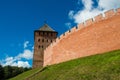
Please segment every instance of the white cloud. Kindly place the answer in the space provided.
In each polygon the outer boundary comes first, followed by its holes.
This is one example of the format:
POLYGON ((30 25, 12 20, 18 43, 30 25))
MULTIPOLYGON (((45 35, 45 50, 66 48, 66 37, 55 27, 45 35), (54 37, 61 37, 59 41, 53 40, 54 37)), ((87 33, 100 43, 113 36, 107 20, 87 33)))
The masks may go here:
POLYGON ((19 54, 16 58, 18 59, 23 58, 28 59, 32 59, 33 57, 33 51, 32 51, 28 49, 27 49, 25 50, 24 51, 24 52, 19 54))
MULTIPOLYGON (((12 66, 18 66, 18 63, 16 62, 11 63, 13 64, 9 64, 12 66)), ((7 63, 6 65, 8 65, 7 63)))
POLYGON ((29 41, 25 41, 24 44, 24 48, 27 48, 29 43, 29 41))
POLYGON ((83 3, 86 10, 91 10, 93 6, 92 7, 93 1, 91 0, 82 0, 82 4, 83 3))
POLYGON ((71 10, 68 15, 71 20, 74 15, 74 12, 75 11, 71 10))
POLYGON ((23 62, 25 61, 18 61, 17 65, 19 66, 17 67, 30 67, 30 65, 27 61, 23 62))
MULTIPOLYGON (((83 9, 76 12, 72 10, 68 12, 70 13, 68 14, 69 18, 74 20, 75 23, 80 23, 90 18, 92 18, 97 15, 106 11, 110 9, 115 9, 119 7, 120 7, 120 0, 97 0, 98 4, 99 5, 95 8, 93 5, 94 1, 93 3, 93 0, 82 0, 82 5, 83 3, 84 7, 83 9)), ((79 0, 78 4, 80 4, 81 0, 79 0)))
POLYGON ((107 10, 111 9, 115 9, 119 7, 120 7, 120 0, 99 0, 98 3, 99 7, 104 9, 107 10))
POLYGON ((8 57, 0 63, 4 66, 11 65, 9 66, 13 66, 24 67, 30 67, 30 63, 29 65, 28 61, 20 61, 18 60, 14 57, 8 57))
POLYGON ((6 59, 2 61, 6 62, 2 65, 4 66, 8 65, 12 65, 14 63, 15 59, 12 57, 6 57, 6 59))
POLYGON ((92 18, 100 13, 102 13, 102 11, 95 9, 91 11, 89 11, 85 9, 86 10, 80 11, 78 11, 73 17, 73 18, 75 22, 76 23, 80 23, 86 21, 88 19, 92 18))
MULTIPOLYGON (((30 65, 28 61, 22 61, 22 59, 27 60, 29 60, 33 58, 33 48, 32 50, 28 49, 24 49, 23 53, 19 53, 17 56, 11 57, 7 56, 5 59, 0 61, 0 63, 4 66, 10 65, 11 66, 25 67, 30 67, 30 65)), ((26 48, 28 46, 29 42, 30 41, 26 41, 24 44, 24 48, 26 48)))

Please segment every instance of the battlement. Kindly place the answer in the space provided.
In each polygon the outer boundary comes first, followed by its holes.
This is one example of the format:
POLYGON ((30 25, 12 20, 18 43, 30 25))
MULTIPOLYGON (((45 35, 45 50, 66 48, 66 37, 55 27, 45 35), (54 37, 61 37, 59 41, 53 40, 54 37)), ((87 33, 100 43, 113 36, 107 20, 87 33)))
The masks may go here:
POLYGON ((79 30, 85 27, 84 23, 81 23, 77 25, 78 29, 76 30, 79 30))
MULTIPOLYGON (((61 35, 59 36, 61 37, 55 38, 57 39, 53 42, 52 42, 50 47, 57 42, 58 42, 69 35, 73 33, 86 27, 92 25, 90 24, 94 24, 94 22, 98 22, 102 20, 110 18, 115 15, 118 14, 116 15, 120 14, 120 8, 116 9, 116 13, 114 10, 114 9, 109 10, 105 12, 104 11, 105 16, 104 18, 102 13, 98 15, 93 18, 86 20, 85 23, 83 22, 79 24, 71 29, 67 31, 61 35)), ((48 45, 48 47, 49 47, 49 46, 48 45)))
POLYGON ((109 18, 115 15, 114 9, 113 9, 111 10, 110 10, 106 12, 105 13, 105 19, 108 18, 109 18))
POLYGON ((98 22, 104 19, 102 14, 98 14, 100 15, 94 17, 96 23, 97 22, 98 22))
POLYGON ((116 10, 118 15, 120 15, 120 8, 119 8, 116 10))
MULTIPOLYGON (((56 38, 56 40, 51 43, 44 51, 45 55, 44 53, 44 59, 45 63, 44 61, 44 66, 56 63, 58 62, 54 62, 54 59, 54 58, 58 58, 59 56, 65 53, 66 53, 66 57, 65 55, 64 59, 67 60, 74 58, 75 57, 71 57, 74 56, 77 58, 77 56, 81 57, 82 56, 85 54, 82 54, 75 56, 75 54, 73 54, 73 52, 70 53, 69 51, 64 51, 63 47, 64 48, 65 48, 71 45, 68 45, 71 44, 73 45, 70 46, 72 46, 77 45, 72 43, 76 43, 78 41, 79 43, 79 39, 78 40, 76 40, 77 38, 76 39, 72 39, 71 36, 74 36, 72 35, 76 36, 76 37, 81 35, 78 34, 77 36, 75 35, 74 35, 75 33, 85 31, 81 29, 83 29, 87 28, 93 24, 100 23, 98 22, 106 20, 116 15, 120 15, 120 8, 117 9, 116 10, 116 11, 112 9, 103 13, 102 15, 102 13, 98 15, 93 18, 86 20, 86 21, 79 24, 71 29, 67 31, 61 35, 59 36, 61 37, 56 38), (53 54, 55 53, 57 53, 57 52, 61 52, 62 54, 59 53, 59 54, 53 54), (69 43, 67 44, 65 44, 64 40, 66 40, 66 43, 69 43), (54 53, 53 52, 53 48, 55 50, 54 53), (62 47, 60 46, 61 44, 62 46, 62 47), (54 55, 54 57, 53 59, 53 55, 54 55), (105 15, 104 17, 102 16, 105 15), (71 39, 70 41, 68 40, 71 39), (70 56, 68 56, 69 54, 70 56), (51 62, 52 60, 53 62, 51 62), (59 48, 56 48, 57 47, 59 48), (66 58, 68 59, 65 59, 66 58)), ((85 44, 80 48, 82 48, 84 49, 84 45, 88 44, 87 43, 83 43, 85 44)), ((63 62, 65 60, 60 59, 59 62, 63 62)), ((71 48, 70 47, 70 51, 71 49, 75 49, 76 50, 72 50, 75 51, 77 50, 73 47, 71 48)), ((80 40, 83 40, 84 41, 83 39, 85 37, 83 36, 82 36, 83 38, 80 38, 80 40)), ((95 39, 90 38, 91 40, 91 41, 95 39)), ((97 26, 93 27, 96 28, 97 28, 97 26)), ((81 53, 82 51, 85 52, 81 49, 81 53)), ((90 36, 89 34, 88 38, 90 36)), ((94 43, 94 42, 95 41, 91 42, 94 43)), ((108 45, 107 43, 106 47, 108 45)), ((110 30, 112 30, 111 28, 110 30)), ((87 35, 86 33, 85 35, 87 35)), ((79 47, 78 45, 77 47, 79 47)), ((99 29, 98 30, 99 32, 99 29)), ((82 46, 82 43, 81 44, 82 46)), ((91 53, 92 55, 92 52, 91 53)))
POLYGON ((85 20, 86 26, 88 26, 94 23, 94 21, 92 17, 91 19, 90 19, 86 21, 85 20))

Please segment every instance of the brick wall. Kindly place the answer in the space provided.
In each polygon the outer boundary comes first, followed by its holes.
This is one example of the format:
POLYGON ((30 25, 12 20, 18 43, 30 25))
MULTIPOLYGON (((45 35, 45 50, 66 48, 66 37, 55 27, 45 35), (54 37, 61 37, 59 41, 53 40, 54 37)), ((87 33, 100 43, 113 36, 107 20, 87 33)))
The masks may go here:
POLYGON ((67 61, 73 59, 88 56, 98 54, 109 51, 113 50, 120 49, 120 13, 120 9, 115 10, 117 11, 111 10, 110 10, 105 13, 105 17, 102 16, 102 14, 99 15, 94 18, 94 21, 93 19, 87 20, 85 25, 82 23, 77 25, 77 28, 75 27, 65 33, 63 34, 65 35, 61 35, 59 39, 58 37, 55 42, 53 42, 49 47, 48 46, 44 52, 44 66, 53 64, 57 64, 58 63, 67 61))

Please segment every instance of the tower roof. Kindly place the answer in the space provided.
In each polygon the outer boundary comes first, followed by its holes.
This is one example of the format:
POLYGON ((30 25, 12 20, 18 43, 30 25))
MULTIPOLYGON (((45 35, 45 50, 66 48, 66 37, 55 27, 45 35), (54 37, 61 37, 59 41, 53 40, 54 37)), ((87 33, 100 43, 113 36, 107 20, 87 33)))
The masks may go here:
POLYGON ((43 31, 50 31, 55 32, 55 30, 54 30, 49 26, 46 24, 45 24, 38 30, 43 31))

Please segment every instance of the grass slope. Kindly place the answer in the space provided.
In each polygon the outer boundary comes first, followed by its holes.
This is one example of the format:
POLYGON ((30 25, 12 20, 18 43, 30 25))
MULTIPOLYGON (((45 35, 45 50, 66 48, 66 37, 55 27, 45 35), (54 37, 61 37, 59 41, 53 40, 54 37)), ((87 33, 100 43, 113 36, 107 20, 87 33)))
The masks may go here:
MULTIPOLYGON (((117 51, 108 52, 104 54, 96 55, 87 57, 74 60, 58 64, 50 66, 45 67, 44 70, 43 70, 29 80, 120 80, 120 50, 115 50, 117 51)), ((18 78, 18 79, 15 80, 22 80, 18 78)), ((13 80, 12 78, 11 80, 13 80)))
POLYGON ((18 76, 15 77, 8 80, 23 80, 33 74, 40 70, 40 68, 38 68, 30 70, 18 75, 18 76))

